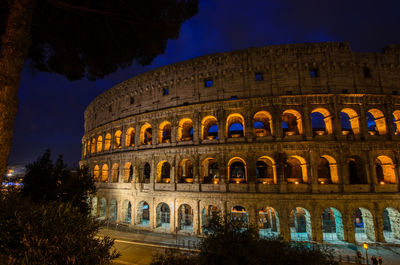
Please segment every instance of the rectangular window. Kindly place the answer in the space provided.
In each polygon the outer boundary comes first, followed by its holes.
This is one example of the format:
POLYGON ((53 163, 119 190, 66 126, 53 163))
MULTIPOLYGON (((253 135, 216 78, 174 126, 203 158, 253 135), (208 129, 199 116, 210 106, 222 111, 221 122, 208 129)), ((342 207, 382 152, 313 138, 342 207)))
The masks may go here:
POLYGON ((204 86, 207 87, 213 87, 213 80, 211 79, 205 79, 204 82, 204 86))
POLYGON ((169 95, 169 88, 163 88, 163 92, 162 90, 163 96, 169 95))
POLYGON ((366 67, 363 68, 363 73, 365 78, 371 78, 372 77, 371 73, 370 68, 366 67))
POLYGON ((342 89, 342 93, 345 94, 349 93, 348 92, 348 90, 346 89, 342 89))
POLYGON ((255 73, 255 81, 263 81, 263 73, 255 73))
POLYGON ((130 103, 131 105, 134 104, 134 98, 132 97, 130 97, 130 103))
POLYGON ((392 91, 392 95, 397 95, 398 93, 398 91, 392 91))
POLYGON ((318 68, 314 68, 310 69, 310 76, 311 78, 315 78, 319 77, 319 72, 318 68))
POLYGON ((109 112, 112 112, 112 106, 110 104, 109 108, 109 112))

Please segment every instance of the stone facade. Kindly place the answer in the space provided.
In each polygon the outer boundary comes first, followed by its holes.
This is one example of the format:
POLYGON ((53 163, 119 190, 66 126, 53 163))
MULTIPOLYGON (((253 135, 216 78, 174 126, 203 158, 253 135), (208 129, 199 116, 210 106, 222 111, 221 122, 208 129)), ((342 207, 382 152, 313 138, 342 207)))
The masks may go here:
POLYGON ((82 139, 83 147, 81 165, 88 166, 97 182, 98 196, 92 199, 94 215, 141 228, 158 231, 203 234, 208 217, 217 211, 231 218, 241 218, 259 227, 261 232, 282 236, 286 240, 329 240, 331 233, 334 239, 351 242, 364 240, 384 242, 400 239, 399 163, 400 155, 400 77, 400 46, 390 46, 381 53, 358 53, 351 51, 346 43, 317 43, 265 47, 205 56, 154 70, 125 81, 96 98, 85 111, 85 133, 82 139))

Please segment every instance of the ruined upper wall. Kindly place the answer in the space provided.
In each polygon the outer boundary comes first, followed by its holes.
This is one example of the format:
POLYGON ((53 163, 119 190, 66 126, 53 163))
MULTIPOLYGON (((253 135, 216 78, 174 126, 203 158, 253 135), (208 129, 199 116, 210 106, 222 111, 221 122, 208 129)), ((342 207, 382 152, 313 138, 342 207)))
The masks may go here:
POLYGON ((137 76, 121 83, 100 95, 88 106, 85 112, 85 132, 89 131, 98 126, 124 117, 175 106, 192 104, 209 101, 228 100, 233 97, 240 98, 247 98, 265 96, 313 94, 400 94, 400 45, 390 45, 380 53, 359 53, 351 51, 348 43, 327 42, 323 43, 299 44, 270 46, 209 55, 162 67, 137 76), (205 80, 212 80, 214 84, 210 87, 205 87, 205 80), (262 80, 256 80, 255 74, 262 74, 262 80), (168 89, 169 95, 163 95, 164 89, 168 89))

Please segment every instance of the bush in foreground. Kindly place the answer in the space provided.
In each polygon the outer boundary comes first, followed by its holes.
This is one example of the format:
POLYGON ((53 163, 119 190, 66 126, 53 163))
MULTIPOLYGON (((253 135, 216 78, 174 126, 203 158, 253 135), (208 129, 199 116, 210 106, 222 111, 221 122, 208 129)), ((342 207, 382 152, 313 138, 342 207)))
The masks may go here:
POLYGON ((86 214, 82 214, 78 208, 74 207, 69 203, 57 202, 40 203, 32 202, 21 197, 19 193, 12 191, 1 195, 0 202, 0 262, 11 264, 110 264, 112 259, 116 258, 119 254, 114 250, 112 250, 113 242, 110 238, 98 239, 96 235, 100 227, 100 223, 86 214))
POLYGON ((211 265, 241 265, 245 264, 258 265, 336 265, 337 263, 327 249, 322 249, 319 245, 289 242, 285 242, 280 239, 264 239, 260 238, 256 229, 249 227, 245 227, 242 223, 234 221, 222 222, 216 217, 207 228, 208 234, 202 241, 200 249, 200 253, 191 255, 169 252, 165 254, 156 256, 153 260, 152 265, 184 265, 188 264, 211 265))

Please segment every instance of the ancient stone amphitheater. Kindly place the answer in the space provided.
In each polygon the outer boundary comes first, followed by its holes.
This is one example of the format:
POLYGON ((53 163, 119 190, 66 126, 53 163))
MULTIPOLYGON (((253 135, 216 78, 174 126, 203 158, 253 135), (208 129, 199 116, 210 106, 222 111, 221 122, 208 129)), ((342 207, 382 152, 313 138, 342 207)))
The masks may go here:
POLYGON ((87 165, 97 182, 98 194, 92 200, 92 214, 116 223, 122 223, 140 229, 169 233, 189 233, 199 236, 207 231, 207 224, 212 216, 219 213, 230 218, 242 220, 258 227, 262 237, 280 236, 287 240, 313 241, 382 242, 400 242, 400 203, 399 182, 400 140, 400 46, 390 46, 379 53, 360 53, 352 51, 347 43, 314 43, 263 47, 209 55, 163 67, 134 77, 112 88, 95 99, 85 110, 85 129, 81 165, 87 165))

